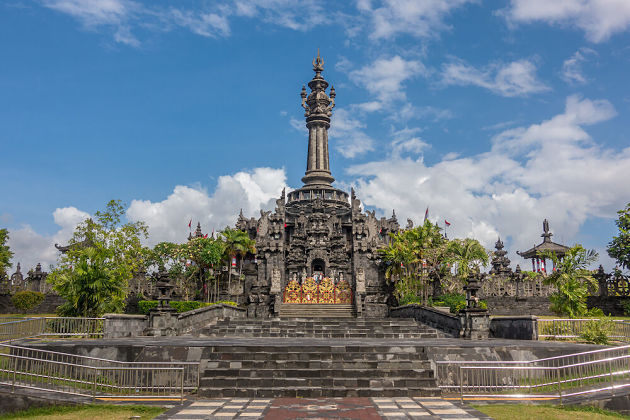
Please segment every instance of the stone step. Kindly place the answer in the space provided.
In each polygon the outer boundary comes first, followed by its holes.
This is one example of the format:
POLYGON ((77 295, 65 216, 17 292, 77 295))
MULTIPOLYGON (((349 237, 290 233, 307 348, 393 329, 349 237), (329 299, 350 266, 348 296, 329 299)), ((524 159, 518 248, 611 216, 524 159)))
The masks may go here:
MULTIPOLYGON (((233 361, 228 363, 218 363, 219 368, 223 368, 234 371, 245 369, 255 370, 262 369, 292 370, 303 369, 343 370, 347 369, 359 371, 366 369, 378 369, 390 371, 402 370, 409 371, 424 369, 429 369, 420 361, 358 361, 330 362, 330 363, 315 361, 233 361)), ((210 363, 204 367, 209 368, 214 364, 210 363)), ((247 375, 251 377, 256 375, 247 375)))
POLYGON ((198 396, 229 397, 257 397, 262 398, 285 397, 349 397, 364 396, 368 397, 407 396, 440 396, 440 391, 436 385, 436 380, 424 346, 418 345, 332 345, 328 344, 306 345, 220 345, 212 345, 204 355, 200 368, 201 372, 198 396))
POLYGON ((345 387, 352 388, 393 388, 395 389, 408 387, 413 388, 420 388, 431 387, 435 382, 433 378, 408 378, 400 377, 378 378, 329 378, 250 378, 231 378, 213 377, 211 378, 201 378, 200 383, 200 387, 205 388, 235 388, 260 389, 312 387, 339 388, 345 387))
POLYGON ((435 387, 421 387, 413 388, 409 387, 389 388, 367 387, 363 388, 357 387, 327 387, 315 386, 313 387, 266 388, 233 388, 211 387, 200 387, 198 394, 201 397, 226 398, 224 397, 251 398, 274 398, 291 397, 295 398, 344 397, 441 397, 441 392, 439 388, 435 387))
POLYGON ((408 378, 434 378, 434 374, 430 367, 418 369, 400 369, 394 370, 380 369, 382 370, 348 368, 338 369, 301 368, 289 369, 278 369, 274 367, 266 367, 253 369, 244 367, 241 369, 217 368, 213 369, 207 366, 207 369, 203 371, 202 378, 366 378, 364 379, 397 377, 408 378))

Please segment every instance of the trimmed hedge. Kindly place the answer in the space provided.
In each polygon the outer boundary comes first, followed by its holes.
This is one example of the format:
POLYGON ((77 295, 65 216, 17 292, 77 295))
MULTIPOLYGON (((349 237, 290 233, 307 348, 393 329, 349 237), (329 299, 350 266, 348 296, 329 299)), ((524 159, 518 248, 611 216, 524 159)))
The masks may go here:
POLYGON ((45 295, 42 293, 34 291, 27 290, 16 292, 11 298, 11 300, 16 309, 23 311, 28 311, 35 308, 39 305, 44 301, 45 295))
MULTIPOLYGON (((238 306, 235 302, 229 301, 220 301, 215 303, 211 303, 196 301, 170 301, 169 304, 172 308, 176 309, 178 313, 186 312, 192 310, 217 304, 226 304, 234 306, 238 306)), ((142 300, 138 302, 138 309, 141 314, 149 314, 150 310, 158 307, 158 301, 154 300, 142 300)))

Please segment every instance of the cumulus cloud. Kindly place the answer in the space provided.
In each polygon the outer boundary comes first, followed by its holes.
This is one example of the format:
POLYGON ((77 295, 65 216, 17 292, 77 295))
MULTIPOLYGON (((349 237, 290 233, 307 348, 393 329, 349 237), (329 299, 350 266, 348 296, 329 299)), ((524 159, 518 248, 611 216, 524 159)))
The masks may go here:
POLYGON ((488 89, 499 95, 509 97, 524 96, 549 90, 549 87, 539 80, 536 75, 537 67, 533 61, 524 59, 505 64, 499 63, 494 63, 480 69, 470 65, 458 58, 454 58, 448 63, 442 65, 442 78, 441 83, 445 85, 474 85, 488 89))
POLYGON ((422 38, 434 37, 441 31, 449 29, 448 25, 444 22, 445 18, 455 10, 468 3, 475 3, 475 0, 426 0, 422 1, 412 0, 386 0, 373 2, 368 0, 357 1, 357 9, 368 18, 371 26, 370 38, 377 40, 392 38, 401 34, 406 34, 422 38))
POLYGON ((582 65, 588 58, 588 56, 597 54, 595 51, 589 48, 582 48, 577 51, 569 58, 564 61, 562 67, 561 76, 567 83, 576 84, 583 84, 587 82, 587 79, 582 70, 582 65))
MULTIPOLYGON (((144 221, 148 226, 150 235, 145 245, 151 246, 161 241, 184 242, 188 235, 188 222, 192 219, 195 227, 197 221, 201 223, 204 233, 209 233, 214 229, 219 230, 227 226, 234 226, 240 208, 246 216, 256 216, 260 209, 272 209, 286 184, 286 175, 284 169, 264 168, 257 168, 251 171, 242 171, 235 174, 219 177, 216 189, 211 193, 200 187, 176 186, 171 194, 162 201, 154 202, 147 200, 132 200, 125 217, 131 221, 144 221)), ((10 231, 9 245, 15 254, 13 259, 14 265, 20 261, 24 272, 39 263, 46 269, 51 264, 56 263, 59 253, 54 244, 66 244, 78 224, 88 218, 89 214, 74 207, 57 208, 53 214, 53 219, 60 229, 52 235, 42 235, 28 225, 10 231)))
POLYGON ((41 263, 45 270, 50 264, 54 264, 57 260, 59 253, 53 244, 57 244, 65 245, 72 235, 77 225, 88 218, 89 214, 74 207, 57 208, 53 214, 53 220, 60 228, 57 232, 52 235, 43 235, 38 233, 29 225, 25 225, 19 229, 13 229, 9 231, 10 239, 8 243, 11 249, 14 253, 13 264, 14 271, 18 262, 21 263, 23 273, 34 267, 37 263, 41 263))
POLYGON ((419 61, 413 60, 406 60, 398 55, 388 58, 380 58, 370 63, 359 69, 351 71, 349 75, 352 81, 358 85, 364 87, 369 93, 377 98, 382 103, 389 103, 396 100, 405 100, 406 96, 404 90, 404 82, 419 75, 427 75, 428 71, 424 65, 419 61))
POLYGON ((374 149, 375 140, 365 133, 365 124, 355 117, 346 109, 340 108, 335 111, 329 133, 329 137, 333 140, 332 145, 341 155, 347 158, 352 158, 360 156, 374 149))
POLYGON ((569 27, 577 27, 584 31, 588 40, 597 43, 607 40, 613 35, 627 30, 630 26, 630 3, 626 0, 565 0, 559 1, 537 0, 511 0, 509 7, 501 12, 511 24, 521 23, 544 22, 550 24, 558 24, 569 27))
POLYGON ((171 194, 164 201, 154 202, 147 200, 133 200, 127 212, 127 219, 134 221, 145 221, 149 227, 149 245, 163 241, 182 242, 188 236, 187 225, 192 218, 193 223, 200 222, 205 233, 210 233, 213 229, 218 230, 235 224, 239 209, 242 209, 245 215, 253 216, 261 209, 269 209, 273 207, 282 190, 286 185, 286 175, 284 169, 258 168, 247 172, 243 171, 232 175, 221 176, 213 193, 209 194, 206 190, 200 187, 176 186, 171 194))
POLYGON ((538 234, 543 219, 548 217, 553 231, 569 245, 573 244, 572 240, 589 217, 614 217, 616 210, 624 206, 626 197, 630 196, 630 185, 619 184, 618 180, 630 177, 630 148, 619 150, 604 149, 595 142, 583 127, 613 118, 616 114, 611 104, 604 100, 591 100, 572 96, 567 99, 564 112, 538 124, 504 131, 493 138, 493 145, 489 151, 469 157, 445 156, 443 160, 433 165, 427 165, 421 157, 391 155, 387 160, 375 161, 350 167, 348 173, 359 177, 356 186, 359 195, 367 205, 380 209, 386 214, 394 207, 399 215, 421 221, 428 205, 431 220, 442 225, 445 218, 450 222, 449 235, 453 237, 476 236, 487 248, 491 248, 499 235, 507 241, 513 262, 523 264, 523 260, 513 253, 517 250, 525 250, 539 242, 538 234))

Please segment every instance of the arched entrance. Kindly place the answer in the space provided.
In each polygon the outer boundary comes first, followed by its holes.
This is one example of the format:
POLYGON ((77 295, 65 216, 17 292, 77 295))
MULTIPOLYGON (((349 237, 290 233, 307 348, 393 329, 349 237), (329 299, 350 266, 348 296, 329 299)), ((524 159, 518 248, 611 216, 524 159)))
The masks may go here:
POLYGON ((325 276, 326 272, 325 271, 325 264, 324 260, 318 258, 313 260, 311 268, 312 276, 316 281, 316 282, 320 282, 325 276))

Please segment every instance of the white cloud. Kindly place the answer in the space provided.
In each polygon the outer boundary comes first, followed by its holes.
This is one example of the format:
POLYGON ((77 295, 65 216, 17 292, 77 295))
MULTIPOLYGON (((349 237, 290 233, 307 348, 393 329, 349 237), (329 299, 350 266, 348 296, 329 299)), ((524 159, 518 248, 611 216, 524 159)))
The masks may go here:
POLYGON ((369 36, 373 39, 386 39, 394 37, 400 34, 407 34, 417 37, 426 38, 433 37, 441 31, 450 28, 443 20, 454 10, 468 3, 474 3, 474 0, 387 0, 379 1, 377 6, 373 6, 371 1, 357 1, 357 9, 370 20, 372 29, 369 36))
POLYGON ((126 0, 43 0, 43 4, 47 7, 69 15, 75 18, 87 29, 95 29, 102 26, 113 28, 114 41, 132 46, 138 46, 139 42, 136 37, 132 34, 128 24, 135 14, 141 11, 142 7, 138 4, 132 1, 126 0))
POLYGON ((630 26, 630 1, 624 0, 511 0, 510 6, 501 12, 507 19, 509 23, 528 23, 540 21, 550 24, 559 24, 569 27, 577 27, 585 32, 587 39, 596 43, 604 41, 613 35, 627 30, 630 26))
MULTIPOLYGON (((421 62, 414 60, 407 60, 397 55, 390 58, 381 58, 357 70, 351 71, 349 75, 353 82, 366 88, 368 92, 377 98, 382 103, 388 103, 398 100, 405 100, 406 96, 404 90, 404 82, 419 75, 427 75, 428 71, 421 62)), ((370 106, 375 109, 373 104, 370 106)))
MULTIPOLYGON (((393 207, 401 217, 409 217, 421 222, 426 206, 430 207, 430 219, 443 225, 444 218, 450 222, 449 233, 451 237, 475 236, 487 247, 491 248, 499 235, 508 242, 512 260, 522 265, 526 262, 514 254, 516 250, 524 250, 539 242, 539 233, 542 220, 548 217, 557 240, 562 237, 569 246, 588 217, 614 218, 616 210, 625 206, 625 201, 630 194, 630 185, 617 182, 630 176, 630 149, 610 150, 597 145, 583 127, 607 120, 615 116, 613 105, 604 100, 590 100, 572 96, 567 99, 564 112, 538 124, 505 131, 494 137, 490 151, 469 157, 445 156, 443 160, 433 165, 426 165, 422 158, 404 157, 393 154, 387 159, 350 167, 348 173, 358 175, 357 188, 359 196, 367 205, 377 207, 387 214, 393 207)), ((611 265, 605 256, 601 255, 601 260, 611 265)))
MULTIPOLYGON (((150 235, 146 244, 153 245, 161 241, 184 242, 188 235, 188 222, 193 219, 193 230, 197 222, 201 222, 204 233, 209 233, 214 229, 219 230, 227 226, 234 226, 241 207, 246 216, 257 216, 259 209, 272 209, 286 184, 286 175, 284 169, 258 168, 251 171, 244 171, 231 175, 221 176, 213 193, 209 194, 205 189, 185 186, 176 186, 171 194, 163 201, 133 200, 126 213, 127 219, 131 221, 143 221, 148 224, 150 235)), ((53 214, 54 221, 61 228, 52 235, 44 235, 37 233, 31 226, 26 225, 19 229, 10 230, 9 246, 15 254, 13 259, 14 269, 17 262, 21 262, 23 273, 40 262, 45 270, 57 261, 59 251, 54 247, 55 243, 65 245, 78 224, 91 215, 73 207, 57 208, 53 214)))
POLYGON ((34 268, 37 263, 41 263, 44 270, 56 262, 59 252, 53 245, 56 244, 65 245, 71 237, 77 225, 89 217, 89 214, 74 207, 57 208, 53 214, 54 221, 60 228, 54 235, 43 235, 38 233, 29 225, 25 225, 19 229, 12 229, 9 233, 10 236, 9 245, 14 254, 13 263, 13 271, 16 267, 18 261, 21 264, 24 275, 29 269, 34 268))
POLYGON ((354 158, 363 155, 368 152, 374 150, 375 141, 368 135, 364 132, 365 124, 360 121, 356 118, 352 116, 348 110, 341 108, 336 110, 332 118, 331 128, 329 131, 329 136, 332 140, 332 146, 343 156, 347 158, 354 158))
POLYGON ((587 79, 582 70, 582 64, 587 60, 587 56, 596 54, 596 52, 589 48, 582 48, 575 52, 570 58, 566 59, 563 63, 561 75, 564 80, 569 83, 576 83, 583 84, 587 82, 587 79))
POLYGON ((171 31, 175 28, 185 28, 197 35, 214 38, 231 36, 230 20, 235 18, 258 19, 266 23, 303 31, 324 24, 330 24, 333 20, 330 15, 325 13, 319 2, 315 0, 308 0, 297 2, 290 0, 242 0, 222 5, 203 5, 186 9, 178 8, 173 6, 166 8, 150 2, 136 2, 129 0, 42 0, 42 4, 46 7, 71 16, 80 22, 86 29, 95 30, 104 29, 110 31, 115 42, 137 47, 142 43, 133 34, 133 30, 171 31))
POLYGON ((441 82, 445 85, 474 85, 488 89, 497 94, 508 97, 523 96, 549 90, 549 87, 539 80, 536 74, 537 68, 534 62, 526 59, 519 60, 505 64, 493 63, 480 70, 455 57, 451 62, 443 64, 442 69, 443 73, 441 82))
POLYGON ((133 200, 127 212, 127 218, 132 221, 141 220, 148 224, 150 233, 149 240, 150 245, 163 241, 181 242, 185 240, 188 234, 187 223, 192 219, 195 228, 196 222, 200 222, 205 233, 210 233, 213 229, 218 230, 228 226, 234 226, 238 212, 242 208, 245 215, 254 216, 261 209, 269 209, 273 207, 282 190, 286 185, 286 175, 284 169, 257 168, 249 172, 239 172, 233 175, 220 176, 214 193, 210 194, 204 189, 185 186, 176 186, 171 194, 164 201, 154 202, 146 200, 133 200))
POLYGON ((257 17, 266 22, 296 30, 304 31, 318 25, 326 23, 330 21, 330 13, 325 10, 319 1, 315 0, 305 0, 297 2, 293 0, 239 0, 234 3, 235 8, 231 12, 238 16, 253 18, 257 17))
POLYGON ((228 20, 225 16, 222 16, 215 13, 200 13, 193 11, 183 11, 176 9, 170 9, 170 15, 174 23, 182 27, 187 28, 195 34, 207 37, 226 37, 230 35, 230 28, 228 20))

